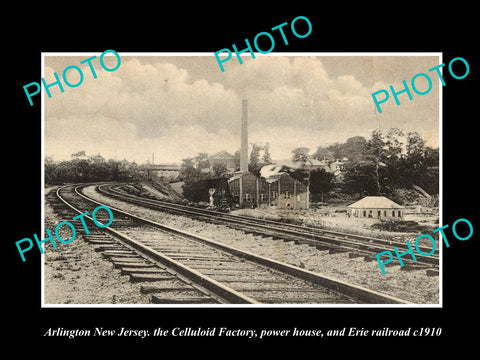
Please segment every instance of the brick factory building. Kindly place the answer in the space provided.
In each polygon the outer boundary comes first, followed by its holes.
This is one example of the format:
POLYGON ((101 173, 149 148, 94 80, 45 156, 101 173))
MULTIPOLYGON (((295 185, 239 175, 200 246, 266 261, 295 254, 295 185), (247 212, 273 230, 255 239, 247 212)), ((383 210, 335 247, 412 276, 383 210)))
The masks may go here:
POLYGON ((273 165, 269 165, 261 168, 261 177, 248 172, 244 173, 239 172, 228 180, 230 192, 235 202, 242 208, 262 208, 275 207, 281 209, 289 209, 293 210, 309 208, 309 193, 307 185, 291 177, 288 173, 279 171, 280 167, 273 165))

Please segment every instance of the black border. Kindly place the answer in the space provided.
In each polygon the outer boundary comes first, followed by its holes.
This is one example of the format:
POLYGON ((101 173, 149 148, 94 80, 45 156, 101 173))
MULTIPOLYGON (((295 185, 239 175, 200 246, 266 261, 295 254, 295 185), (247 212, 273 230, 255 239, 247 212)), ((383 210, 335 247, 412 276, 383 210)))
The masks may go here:
POLYGON ((185 3, 182 9, 173 10, 159 3, 154 5, 116 4, 102 12, 95 6, 61 11, 48 7, 40 13, 30 14, 14 9, 15 20, 3 32, 8 35, 8 56, 4 54, 4 71, 7 78, 4 107, 8 109, 4 124, 4 187, 18 186, 21 192, 7 191, 5 205, 7 219, 4 254, 7 259, 5 270, 4 314, 7 345, 19 350, 15 343, 42 344, 45 349, 55 349, 66 344, 70 348, 90 350, 90 346, 144 348, 148 346, 186 350, 193 341, 204 346, 193 351, 206 352, 210 343, 220 341, 236 353, 253 350, 259 345, 275 345, 280 349, 334 349, 341 353, 351 349, 358 354, 376 355, 380 345, 393 345, 388 354, 402 350, 412 355, 420 350, 446 349, 459 340, 464 350, 473 344, 474 332, 469 327, 476 309, 476 264, 478 216, 473 207, 477 200, 476 183, 476 114, 474 110, 478 60, 475 53, 476 41, 473 31, 476 20, 470 18, 468 6, 446 9, 441 4, 426 8, 400 8, 398 3, 382 9, 365 3, 355 8, 345 2, 335 9, 317 4, 308 8, 300 4, 268 5, 266 12, 259 12, 259 5, 234 4, 200 5, 195 9, 185 3), (30 107, 23 92, 23 85, 40 79, 41 52, 71 52, 115 50, 119 52, 213 52, 278 25, 301 15, 308 17, 314 27, 311 35, 274 50, 281 52, 443 52, 444 63, 459 55, 469 61, 470 73, 464 80, 454 80, 444 72, 447 85, 443 89, 443 224, 451 224, 459 218, 468 218, 475 228, 474 236, 468 242, 452 241, 450 248, 444 250, 444 307, 440 309, 411 308, 405 309, 280 308, 264 309, 144 309, 94 309, 84 308, 42 309, 40 295, 40 256, 32 257, 24 264, 19 258, 14 242, 33 233, 40 233, 40 211, 41 135, 40 106, 30 107), (114 329, 123 326, 132 328, 215 327, 269 329, 323 329, 351 327, 371 329, 384 328, 443 327, 441 337, 405 338, 273 338, 260 341, 241 338, 182 338, 178 337, 137 339, 77 338, 73 340, 41 336, 49 328, 92 328, 101 326, 114 329))

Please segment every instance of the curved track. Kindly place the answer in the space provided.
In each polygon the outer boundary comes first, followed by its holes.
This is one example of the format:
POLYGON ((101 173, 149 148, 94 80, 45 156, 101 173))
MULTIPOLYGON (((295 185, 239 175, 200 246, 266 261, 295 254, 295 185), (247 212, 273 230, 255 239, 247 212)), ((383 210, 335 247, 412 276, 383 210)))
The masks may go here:
MULTIPOLYGON (((375 261, 375 255, 383 251, 392 251, 394 246, 401 252, 409 250, 405 242, 376 238, 341 232, 326 230, 312 227, 288 224, 277 221, 227 214, 220 212, 161 201, 149 199, 125 193, 118 188, 123 185, 102 184, 97 188, 101 194, 153 209, 185 215, 197 219, 223 225, 249 233, 253 233, 302 244, 307 244, 315 247, 320 250, 328 250, 332 252, 347 252, 353 257, 363 256, 368 261, 375 261)), ((416 262, 408 258, 404 259, 405 269, 429 268, 438 271, 439 265, 439 255, 438 247, 435 253, 427 257, 418 257, 416 262)), ((431 249, 420 247, 425 253, 429 253, 431 249)), ((396 258, 391 264, 399 264, 396 258)))
MULTIPOLYGON (((101 233, 97 230, 83 236, 98 247, 101 252, 134 281, 142 281, 142 291, 150 293, 152 301, 156 303, 208 304, 217 303, 246 304, 380 304, 384 303, 397 304, 407 304, 403 300, 330 278, 286 264, 227 246, 210 239, 192 234, 141 218, 132 214, 110 207, 114 215, 114 219, 111 225, 104 229, 107 235, 101 233)), ((81 186, 65 186, 58 189, 57 196, 70 210, 78 214, 93 210, 100 203, 81 194, 81 186)), ((96 218, 100 222, 109 220, 102 219, 98 212, 96 218)))

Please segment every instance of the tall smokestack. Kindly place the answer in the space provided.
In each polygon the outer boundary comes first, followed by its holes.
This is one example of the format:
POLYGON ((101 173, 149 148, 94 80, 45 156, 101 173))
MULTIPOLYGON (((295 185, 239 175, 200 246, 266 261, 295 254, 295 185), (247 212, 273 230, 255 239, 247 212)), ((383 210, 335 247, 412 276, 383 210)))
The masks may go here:
POLYGON ((248 102, 245 98, 242 101, 242 114, 241 135, 241 139, 240 162, 240 172, 248 172, 248 115, 248 102))

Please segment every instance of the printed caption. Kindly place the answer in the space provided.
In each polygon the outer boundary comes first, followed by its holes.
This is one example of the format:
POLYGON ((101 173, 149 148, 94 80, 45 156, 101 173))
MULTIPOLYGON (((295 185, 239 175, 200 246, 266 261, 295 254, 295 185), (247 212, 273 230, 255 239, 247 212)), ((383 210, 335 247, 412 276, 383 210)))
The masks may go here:
POLYGON ((387 327, 367 329, 363 327, 359 328, 355 327, 345 327, 337 329, 301 329, 296 327, 287 329, 249 329, 218 327, 208 328, 176 327, 168 329, 159 327, 154 329, 130 329, 123 327, 116 329, 112 329, 100 327, 96 327, 92 329, 67 329, 61 327, 57 328, 50 328, 43 333, 43 337, 64 337, 70 339, 85 337, 119 337, 123 338, 127 337, 144 339, 149 337, 156 338, 161 337, 165 338, 170 337, 212 337, 227 338, 236 337, 250 339, 260 339, 290 337, 307 337, 320 339, 322 338, 343 337, 438 337, 442 335, 443 331, 441 327, 411 327, 398 329, 391 329, 387 327))

